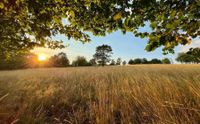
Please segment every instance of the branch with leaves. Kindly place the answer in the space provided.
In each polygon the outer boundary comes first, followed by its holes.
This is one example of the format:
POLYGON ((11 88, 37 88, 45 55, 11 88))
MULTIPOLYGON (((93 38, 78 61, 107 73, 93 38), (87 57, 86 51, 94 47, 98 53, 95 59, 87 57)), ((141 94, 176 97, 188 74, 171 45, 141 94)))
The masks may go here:
POLYGON ((136 36, 143 38, 148 38, 148 43, 146 47, 146 51, 152 51, 159 47, 163 46, 163 53, 165 54, 174 52, 174 48, 180 44, 184 45, 192 42, 192 38, 199 38, 200 34, 200 0, 147 0, 83 0, 8 0, 4 0, 0 2, 0 39, 1 41, 0 46, 1 52, 3 51, 8 55, 17 52, 32 49, 37 46, 40 46, 54 48, 63 48, 65 45, 60 41, 56 41, 51 38, 56 35, 62 34, 69 38, 73 38, 84 43, 90 41, 90 36, 84 32, 92 32, 93 35, 100 36, 104 36, 108 33, 111 33, 120 29, 124 33, 131 32, 136 36), (144 26, 151 27, 150 31, 143 32, 139 29, 144 26), (64 23, 63 20, 67 20, 64 23))

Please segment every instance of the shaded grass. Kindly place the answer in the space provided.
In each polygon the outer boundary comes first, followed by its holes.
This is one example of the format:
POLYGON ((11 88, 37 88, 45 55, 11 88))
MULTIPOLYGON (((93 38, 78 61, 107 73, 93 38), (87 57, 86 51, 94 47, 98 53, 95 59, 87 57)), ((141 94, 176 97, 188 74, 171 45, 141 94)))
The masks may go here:
POLYGON ((10 123, 16 121, 16 123, 28 124, 41 123, 74 123, 78 124, 83 123, 87 124, 92 123, 106 124, 107 123, 115 123, 154 124, 152 123, 161 124, 171 123, 174 124, 196 124, 200 123, 200 65, 141 65, 139 66, 113 67, 94 67, 72 68, 33 69, 10 71, 4 71, 0 72, 0 123, 10 123))

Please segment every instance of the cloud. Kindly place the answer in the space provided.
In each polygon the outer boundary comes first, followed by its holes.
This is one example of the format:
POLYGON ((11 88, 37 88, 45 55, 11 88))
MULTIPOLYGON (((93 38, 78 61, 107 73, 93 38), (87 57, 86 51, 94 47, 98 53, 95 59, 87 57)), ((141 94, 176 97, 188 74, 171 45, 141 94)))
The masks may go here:
POLYGON ((192 41, 193 42, 189 45, 185 45, 181 47, 180 52, 186 52, 191 48, 193 48, 200 47, 200 39, 196 40, 192 41))

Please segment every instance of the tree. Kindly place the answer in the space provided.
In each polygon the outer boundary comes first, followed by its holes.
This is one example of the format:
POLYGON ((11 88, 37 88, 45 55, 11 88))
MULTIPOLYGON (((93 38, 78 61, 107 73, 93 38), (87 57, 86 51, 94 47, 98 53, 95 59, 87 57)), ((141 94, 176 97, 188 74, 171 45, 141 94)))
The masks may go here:
POLYGON ((126 61, 123 61, 122 64, 125 65, 126 65, 126 61))
POLYGON ((93 57, 94 57, 101 66, 105 66, 109 61, 110 63, 110 58, 112 54, 112 50, 111 46, 106 45, 102 44, 104 45, 99 46, 96 48, 96 52, 93 57))
POLYGON ((58 67, 65 67, 69 66, 69 61, 67 57, 66 53, 60 52, 62 53, 58 53, 57 55, 52 56, 49 60, 51 66, 58 67))
POLYGON ((110 65, 116 65, 116 63, 114 59, 112 59, 110 65))
POLYGON ((132 64, 142 64, 142 59, 138 58, 137 58, 135 60, 134 58, 134 63, 132 64))
POLYGON ((195 58, 191 55, 184 53, 179 53, 177 59, 176 57, 176 61, 183 63, 192 63, 195 61, 193 59, 195 58))
POLYGON ((165 55, 169 52, 174 53, 174 47, 180 44, 184 45, 190 43, 192 38, 198 38, 200 33, 199 30, 200 25, 199 21, 200 9, 200 0, 147 0, 123 0, 119 1, 113 0, 95 0, 97 1, 85 0, 80 1, 74 0, 65 0, 67 1, 59 0, 2 0, 0 3, 0 40, 1 38, 0 46, 1 54, 7 56, 13 52, 17 53, 21 51, 25 51, 33 48, 36 46, 47 46, 50 48, 63 48, 64 46, 61 41, 56 41, 51 38, 58 34, 62 34, 69 38, 73 38, 80 41, 85 42, 90 41, 89 35, 85 34, 83 31, 91 32, 95 35, 100 36, 104 36, 108 33, 118 30, 120 30, 124 33, 131 32, 136 36, 143 38, 147 37, 149 40, 145 50, 152 51, 161 46, 164 46, 163 49, 165 55), (145 25, 150 27, 151 31, 147 32, 143 32, 139 29, 145 25), (63 20, 68 20, 64 24, 63 20))
POLYGON ((134 60, 130 59, 128 63, 129 64, 134 64, 134 60))
POLYGON ((142 58, 137 58, 133 60, 132 59, 128 61, 130 62, 127 63, 132 64, 145 64, 143 62, 144 60, 144 62, 147 61, 145 58, 141 59, 142 58))
POLYGON ((142 59, 142 64, 148 64, 148 60, 145 58, 142 59))
POLYGON ((162 61, 158 59, 155 58, 151 60, 150 63, 153 64, 162 64, 162 61))
POLYGON ((121 58, 117 58, 116 66, 117 65, 121 65, 122 61, 121 58))
POLYGON ((72 66, 88 66, 89 65, 85 57, 83 56, 77 56, 77 58, 72 62, 72 66))
POLYGON ((185 63, 198 63, 196 64, 200 63, 200 48, 190 48, 189 51, 188 51, 185 53, 179 53, 176 59, 178 62, 185 63))
POLYGON ((185 54, 188 54, 192 56, 193 56, 193 61, 196 63, 200 63, 200 48, 190 48, 188 52, 185 54))
MULTIPOLYGON (((60 1, 53 1, 45 0, 47 1, 39 0, 4 0, 0 2, 0 40, 1 38, 0 47, 0 53, 6 57, 9 57, 13 53, 19 54, 20 53, 32 49, 37 46, 42 47, 46 46, 50 48, 63 48, 64 46, 61 41, 52 40, 52 36, 54 36, 57 34, 63 34, 69 38, 73 38, 81 41, 86 42, 90 41, 89 36, 85 34, 76 26, 71 24, 71 19, 74 15, 73 10, 75 2, 73 1, 68 1, 64 2, 60 1), (70 24, 66 24, 62 23, 63 19, 68 19, 70 22, 70 24)), ((75 6, 83 4, 79 2, 75 6)), ((81 10, 85 11, 82 8, 81 10)))
POLYGON ((92 66, 97 65, 96 60, 94 58, 89 61, 89 65, 92 66))
POLYGON ((161 64, 165 62, 166 64, 170 64, 170 60, 166 58, 162 60, 162 61, 156 58, 153 59, 149 61, 145 58, 137 58, 133 60, 132 59, 128 61, 130 62, 127 63, 132 64, 161 64))
POLYGON ((162 63, 165 64, 171 64, 170 60, 168 58, 164 58, 163 60, 162 58, 162 63))
POLYGON ((37 55, 36 55, 32 53, 26 52, 28 53, 23 53, 16 55, 15 54, 11 56, 11 58, 7 60, 5 59, 0 58, 0 70, 4 70, 17 69, 32 68, 38 67, 39 65, 37 58, 37 55))

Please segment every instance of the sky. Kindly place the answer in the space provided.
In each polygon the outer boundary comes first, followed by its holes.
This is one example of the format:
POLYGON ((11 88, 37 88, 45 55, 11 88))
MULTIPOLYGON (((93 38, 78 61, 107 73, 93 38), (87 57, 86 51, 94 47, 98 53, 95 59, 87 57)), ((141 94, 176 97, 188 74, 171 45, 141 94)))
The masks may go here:
MULTIPOLYGON (((194 47, 200 47, 200 39, 193 39, 193 41, 190 45, 182 46, 181 45, 176 47, 175 50, 175 54, 171 54, 163 55, 162 53, 162 49, 161 47, 152 52, 148 52, 144 50, 147 43, 148 39, 142 39, 138 37, 136 37, 131 33, 122 34, 120 31, 117 31, 102 37, 90 35, 92 41, 84 44, 79 41, 75 41, 74 39, 67 40, 69 39, 63 35, 58 35, 54 37, 55 38, 53 39, 65 41, 64 42, 65 45, 69 45, 67 48, 61 49, 52 50, 44 48, 36 48, 32 51, 37 54, 45 54, 49 57, 60 52, 65 52, 67 55, 71 63, 77 56, 85 56, 87 60, 91 59, 93 56, 95 52, 96 47, 100 45, 105 44, 109 45, 112 47, 113 51, 112 59, 116 59, 119 57, 123 59, 121 60, 129 61, 130 59, 139 58, 146 58, 149 60, 153 58, 163 59, 164 58, 169 58, 174 63, 178 63, 174 60, 179 52, 184 52, 188 50, 189 48, 194 47)), ((143 30, 150 30, 147 28, 143 28, 145 29, 140 29, 143 30)))

